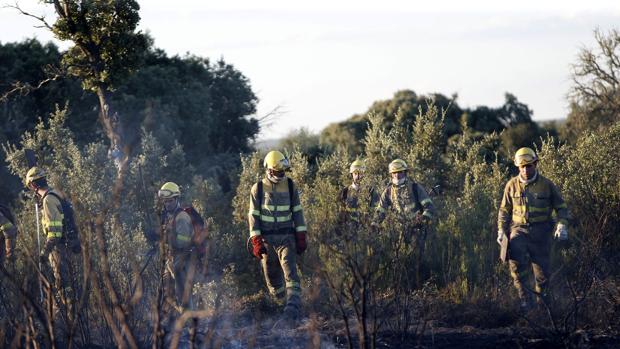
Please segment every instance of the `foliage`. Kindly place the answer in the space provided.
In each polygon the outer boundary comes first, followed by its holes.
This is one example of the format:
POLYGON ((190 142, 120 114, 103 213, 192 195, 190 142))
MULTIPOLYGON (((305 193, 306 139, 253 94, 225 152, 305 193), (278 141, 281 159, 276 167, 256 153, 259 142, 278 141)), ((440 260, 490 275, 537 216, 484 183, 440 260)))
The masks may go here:
POLYGON ((563 137, 572 142, 576 141, 582 133, 590 131, 599 131, 618 121, 620 113, 620 68, 620 32, 615 29, 605 33, 597 29, 593 32, 597 46, 593 48, 582 48, 577 61, 573 66, 572 73, 573 84, 570 95, 570 110, 566 124, 563 130, 563 137))

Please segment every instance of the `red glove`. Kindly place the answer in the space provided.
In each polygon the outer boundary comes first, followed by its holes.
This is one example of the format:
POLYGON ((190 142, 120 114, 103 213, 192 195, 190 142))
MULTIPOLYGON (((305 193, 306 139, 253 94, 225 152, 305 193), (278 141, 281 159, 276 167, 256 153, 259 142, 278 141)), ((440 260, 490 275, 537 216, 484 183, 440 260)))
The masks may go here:
POLYGON ((296 243, 296 252, 301 255, 307 248, 306 236, 306 232, 304 231, 300 231, 302 232, 297 232, 295 233, 296 243))
POLYGON ((264 244, 265 242, 262 236, 258 235, 251 237, 251 242, 253 247, 253 251, 252 252, 255 257, 259 259, 262 259, 262 254, 267 254, 267 250, 264 244))

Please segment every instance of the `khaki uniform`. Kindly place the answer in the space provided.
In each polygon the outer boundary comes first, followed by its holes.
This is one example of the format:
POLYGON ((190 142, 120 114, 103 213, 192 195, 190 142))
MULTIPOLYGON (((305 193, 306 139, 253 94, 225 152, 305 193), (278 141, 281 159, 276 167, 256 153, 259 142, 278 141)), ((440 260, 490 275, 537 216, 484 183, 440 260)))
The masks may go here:
POLYGON ((193 284, 193 277, 198 272, 195 253, 193 253, 193 248, 192 239, 194 232, 192 222, 188 213, 184 211, 180 207, 174 212, 163 212, 162 221, 165 234, 169 248, 166 263, 164 278, 167 289, 168 296, 175 299, 180 306, 187 309, 191 304, 191 299, 193 284))
POLYGON ((300 279, 297 271, 296 260, 296 242, 294 233, 307 231, 302 208, 296 186, 292 184, 292 203, 289 191, 288 178, 284 178, 277 185, 266 178, 262 179, 263 193, 263 198, 259 200, 258 195, 258 183, 252 187, 249 208, 249 218, 250 236, 262 235, 267 245, 267 254, 261 259, 261 263, 267 286, 271 294, 280 300, 286 295, 287 306, 295 310, 299 310, 301 306, 301 294, 300 279))
POLYGON ((13 257, 14 259, 15 242, 17 234, 17 229, 13 223, 6 217, 0 212, 0 264, 5 258, 10 261, 13 257))
POLYGON ((361 185, 357 186, 352 184, 347 187, 343 188, 340 194, 340 200, 342 207, 343 214, 340 221, 359 223, 364 213, 360 209, 368 209, 369 211, 377 205, 379 198, 374 188, 361 185))
POLYGON ((535 279, 535 291, 544 296, 548 285, 550 250, 554 220, 552 214, 555 213, 559 222, 567 225, 569 217, 567 206, 563 200, 557 187, 548 179, 537 173, 534 180, 528 184, 521 181, 519 176, 514 177, 506 184, 498 215, 498 228, 505 232, 510 232, 509 245, 509 265, 512 277, 520 298, 525 298, 524 285, 530 260, 531 261, 535 279))
POLYGON ((383 220, 388 209, 392 208, 398 213, 400 218, 404 220, 406 224, 413 226, 414 220, 418 214, 421 214, 429 219, 433 219, 435 212, 433 203, 426 191, 422 186, 408 179, 403 184, 399 185, 390 184, 383 192, 380 198, 377 210, 379 214, 379 219, 383 220))
POLYGON ((53 272, 55 285, 57 290, 62 290, 66 288, 70 288, 69 279, 70 278, 68 265, 67 254, 63 232, 63 219, 64 217, 60 200, 55 195, 47 195, 50 193, 58 194, 51 189, 46 192, 41 201, 42 205, 42 218, 41 222, 43 227, 43 231, 46 237, 46 241, 43 253, 47 255, 51 267, 53 272))
POLYGON ((426 237, 427 227, 415 222, 420 214, 429 220, 433 219, 435 212, 432 200, 422 186, 407 178, 403 184, 399 185, 392 184, 388 185, 381 195, 377 209, 379 216, 379 220, 382 221, 390 208, 397 213, 397 222, 402 228, 400 234, 399 240, 405 243, 405 248, 406 254, 413 264, 414 278, 416 287, 420 287, 422 282, 422 268, 426 237))

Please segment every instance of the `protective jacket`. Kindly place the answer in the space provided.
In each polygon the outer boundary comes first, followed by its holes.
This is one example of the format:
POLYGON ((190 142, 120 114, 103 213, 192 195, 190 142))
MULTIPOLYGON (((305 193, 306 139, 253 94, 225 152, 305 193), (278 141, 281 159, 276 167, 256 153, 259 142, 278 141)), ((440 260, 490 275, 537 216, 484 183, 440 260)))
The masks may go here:
POLYGON ((537 174, 535 179, 529 183, 525 183, 520 180, 519 176, 514 177, 506 184, 499 211, 498 218, 498 228, 503 231, 509 232, 512 227, 523 226, 538 223, 549 223, 553 222, 553 218, 552 214, 555 210, 557 221, 566 225, 570 217, 567 207, 558 189, 550 180, 539 174, 537 174))
POLYGON ((360 208, 372 209, 375 208, 379 200, 379 198, 374 188, 369 187, 349 185, 349 186, 343 188, 340 193, 340 201, 342 209, 346 213, 346 217, 352 221, 358 222, 361 215, 360 208))
POLYGON ((192 240, 194 233, 192 221, 190 215, 179 206, 172 212, 163 211, 161 217, 163 227, 167 233, 167 241, 174 251, 187 250, 192 247, 192 240))
POLYGON ((61 202, 57 193, 50 188, 43 196, 41 200, 42 206, 42 224, 44 232, 48 239, 63 238, 63 222, 64 216, 61 202), (54 194, 56 195, 49 195, 54 194))
POLYGON ((286 231, 295 232, 303 232, 307 231, 303 212, 297 188, 290 178, 285 178, 278 183, 274 183, 265 177, 261 182, 255 184, 251 189, 251 195, 248 214, 249 222, 250 236, 273 234, 286 231), (261 183, 263 195, 261 199, 259 193, 259 183, 261 183))
POLYGON ((381 221, 384 218, 386 211, 391 207, 404 217, 413 219, 416 214, 420 213, 431 220, 434 216, 434 207, 432 201, 425 190, 418 184, 408 179, 402 185, 389 184, 381 195, 377 209, 381 221))

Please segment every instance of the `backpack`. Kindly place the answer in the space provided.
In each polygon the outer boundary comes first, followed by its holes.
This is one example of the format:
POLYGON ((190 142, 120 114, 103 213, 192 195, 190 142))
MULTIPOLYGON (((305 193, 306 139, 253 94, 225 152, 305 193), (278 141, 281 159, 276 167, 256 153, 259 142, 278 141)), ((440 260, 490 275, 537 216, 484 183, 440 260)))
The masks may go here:
MULTIPOLYGON (((257 184, 257 192, 259 207, 262 207, 262 203, 264 196, 263 186, 263 182, 261 179, 257 184)), ((289 202, 292 208, 293 202, 293 183, 292 179, 287 177, 289 196, 289 202)))
MULTIPOLYGON (((193 228, 192 243, 199 247, 204 245, 206 241, 208 230, 207 225, 202 217, 192 205, 181 207, 176 213, 174 217, 173 224, 173 229, 175 228, 176 216, 181 212, 186 212, 189 216, 191 220, 193 228)), ((160 214, 161 224, 164 225, 166 216, 164 209, 160 214)))
POLYGON ((49 192, 45 195, 51 195, 57 198, 61 204, 62 209, 63 213, 63 237, 69 242, 76 240, 79 242, 79 231, 75 222, 75 214, 74 209, 71 203, 67 199, 62 198, 57 194, 53 192, 49 192))

